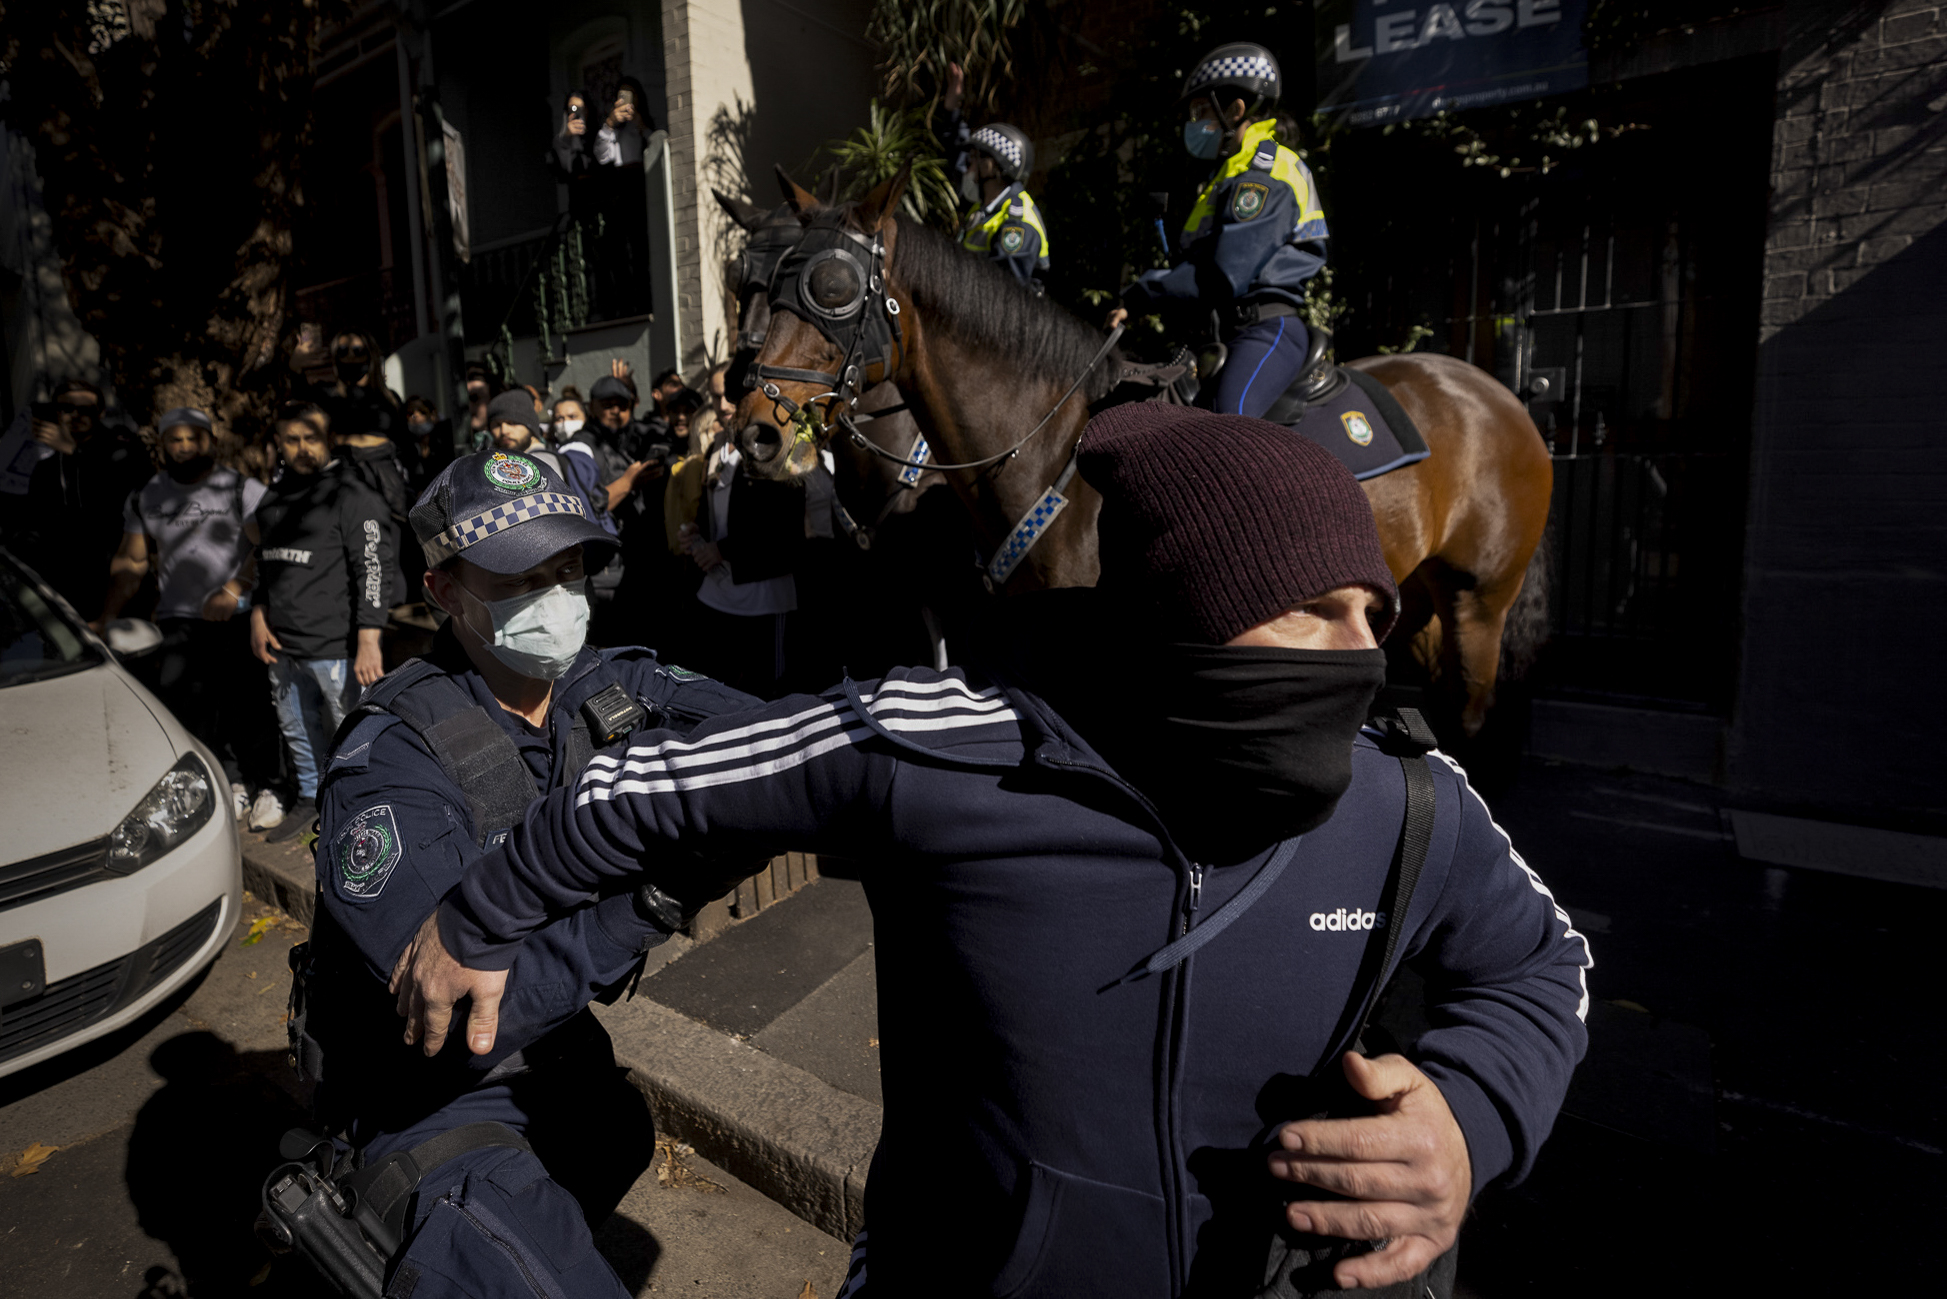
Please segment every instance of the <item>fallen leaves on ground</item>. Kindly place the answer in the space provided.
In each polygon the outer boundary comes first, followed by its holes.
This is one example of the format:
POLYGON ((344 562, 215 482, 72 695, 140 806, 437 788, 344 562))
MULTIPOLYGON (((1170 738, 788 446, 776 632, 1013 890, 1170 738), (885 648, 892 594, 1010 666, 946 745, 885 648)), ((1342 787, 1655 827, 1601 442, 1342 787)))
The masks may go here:
POLYGON ((277 923, 279 917, 272 915, 259 918, 253 922, 248 933, 241 941, 241 945, 247 946, 256 944, 261 941, 265 933, 277 923))
POLYGON ((14 1177, 20 1177, 36 1173, 49 1157, 61 1148, 57 1146, 45 1146, 36 1141, 20 1154, 18 1161, 10 1174, 14 1177))
POLYGON ((685 1157, 695 1154, 694 1148, 666 1137, 658 1137, 657 1150, 663 1156, 657 1170, 657 1182, 665 1187, 692 1189, 707 1192, 723 1193, 726 1188, 708 1179, 684 1162, 685 1157))

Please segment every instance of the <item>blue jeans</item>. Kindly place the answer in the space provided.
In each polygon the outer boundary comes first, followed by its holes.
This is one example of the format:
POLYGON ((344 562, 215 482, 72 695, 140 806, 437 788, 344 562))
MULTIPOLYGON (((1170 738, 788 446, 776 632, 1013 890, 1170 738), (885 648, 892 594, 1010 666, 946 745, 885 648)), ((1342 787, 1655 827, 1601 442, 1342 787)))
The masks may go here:
POLYGON ((1302 368, 1308 345, 1308 331, 1300 317, 1280 316, 1245 327, 1227 342, 1228 358, 1211 386, 1208 408, 1216 412, 1261 417, 1298 376, 1302 368))
POLYGON ((322 763, 328 758, 331 739, 361 693, 349 659, 300 659, 281 653, 268 669, 273 702, 280 728, 291 755, 301 799, 315 800, 322 763))

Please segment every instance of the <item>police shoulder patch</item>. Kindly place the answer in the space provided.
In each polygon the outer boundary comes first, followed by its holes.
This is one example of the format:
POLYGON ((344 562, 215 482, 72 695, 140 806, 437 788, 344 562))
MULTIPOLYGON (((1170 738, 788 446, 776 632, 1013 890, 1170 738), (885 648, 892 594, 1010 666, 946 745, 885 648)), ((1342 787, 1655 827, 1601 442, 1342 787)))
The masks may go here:
POLYGON ((334 846, 344 894, 355 901, 377 897, 403 857, 403 844, 396 818, 389 803, 364 809, 353 817, 340 832, 334 846))
POLYGON ((1239 221, 1248 221, 1259 215, 1265 208, 1268 198, 1268 186, 1249 182, 1237 185, 1231 200, 1230 211, 1232 218, 1239 221))
POLYGON ((1013 255, 1020 253, 1026 244, 1028 231, 1023 225, 1008 224, 1003 226, 998 233, 997 245, 1004 254, 1013 255))

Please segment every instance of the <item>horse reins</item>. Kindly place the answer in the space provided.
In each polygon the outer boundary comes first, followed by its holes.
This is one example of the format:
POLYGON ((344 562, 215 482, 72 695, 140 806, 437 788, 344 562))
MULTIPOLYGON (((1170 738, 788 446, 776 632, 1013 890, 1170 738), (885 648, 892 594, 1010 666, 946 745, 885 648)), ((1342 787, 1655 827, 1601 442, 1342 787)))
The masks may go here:
MULTIPOLYGON (((843 353, 837 373, 751 363, 744 384, 760 391, 785 413, 785 422, 797 427, 797 440, 815 439, 817 427, 830 423, 844 429, 856 447, 899 467, 902 486, 914 487, 925 468, 943 472, 976 471, 1007 463, 1040 434, 1109 354, 1125 329, 1117 324, 1078 375, 1040 420, 1014 444, 993 455, 958 464, 929 463, 930 449, 922 433, 905 456, 896 455, 869 439, 857 424, 908 410, 905 401, 877 412, 854 413, 865 388, 860 381, 866 371, 879 367, 882 382, 904 362, 905 345, 898 301, 889 292, 884 273, 885 248, 882 238, 841 229, 837 233, 866 249, 869 263, 863 266, 849 248, 835 242, 807 250, 801 241, 778 261, 769 294, 771 312, 786 311, 804 320, 843 353), (857 286, 841 301, 821 302, 814 277, 821 263, 837 262, 854 277, 857 286), (780 392, 776 380, 825 386, 825 390, 799 404, 780 392), (836 414, 823 416, 812 407, 824 401, 836 414)), ((983 569, 991 588, 1002 586, 1070 501, 1064 493, 1077 471, 1079 437, 1058 476, 1019 520, 983 569)), ((828 283, 843 287, 843 278, 828 283)))

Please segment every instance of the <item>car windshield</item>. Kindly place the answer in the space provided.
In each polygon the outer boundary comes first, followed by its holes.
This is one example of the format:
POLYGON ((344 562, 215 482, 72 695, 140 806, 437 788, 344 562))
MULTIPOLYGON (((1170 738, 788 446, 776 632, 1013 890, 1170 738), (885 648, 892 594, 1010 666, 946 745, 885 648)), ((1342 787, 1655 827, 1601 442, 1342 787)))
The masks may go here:
POLYGON ((79 629, 9 556, 0 555, 0 688, 37 681, 98 665, 103 659, 79 629))

